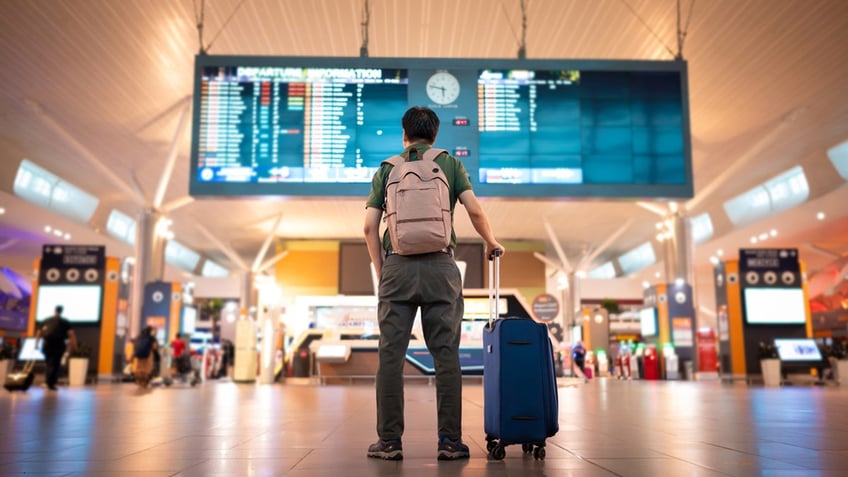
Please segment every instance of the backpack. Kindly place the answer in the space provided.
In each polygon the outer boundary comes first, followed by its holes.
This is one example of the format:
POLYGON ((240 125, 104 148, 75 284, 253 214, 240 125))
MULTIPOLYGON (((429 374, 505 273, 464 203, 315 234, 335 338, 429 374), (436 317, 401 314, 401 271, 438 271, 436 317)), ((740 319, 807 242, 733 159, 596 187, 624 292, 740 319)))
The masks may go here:
POLYGON ((134 349, 134 356, 137 358, 141 358, 143 359, 149 357, 151 353, 153 345, 153 337, 148 334, 143 334, 136 339, 134 349))
POLYGON ((394 156, 382 162, 393 166, 388 175, 384 208, 393 252, 402 255, 413 255, 447 250, 450 245, 452 228, 450 196, 450 190, 446 176, 439 166, 433 160, 446 150, 431 148, 426 151, 420 160, 405 160, 400 156, 394 156))

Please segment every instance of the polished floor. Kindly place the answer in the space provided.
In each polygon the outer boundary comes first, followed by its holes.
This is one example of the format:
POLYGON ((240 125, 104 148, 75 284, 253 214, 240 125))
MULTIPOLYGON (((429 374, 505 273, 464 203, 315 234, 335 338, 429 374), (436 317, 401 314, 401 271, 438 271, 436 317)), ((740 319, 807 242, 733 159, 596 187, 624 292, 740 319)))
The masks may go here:
POLYGON ((456 462, 437 462, 434 389, 425 382, 407 383, 407 418, 403 461, 391 462, 365 458, 366 446, 376 438, 373 383, 339 385, 287 384, 264 385, 207 382, 197 387, 179 386, 141 391, 131 384, 103 384, 81 388, 61 387, 57 393, 35 386, 26 393, 0 393, 0 476, 276 476, 307 477, 334 476, 843 476, 848 475, 848 388, 806 386, 771 388, 714 382, 654 382, 599 379, 587 384, 567 380, 560 383, 560 433, 548 441, 547 459, 541 462, 522 454, 520 447, 508 447, 505 461, 487 460, 482 421, 482 388, 479 381, 468 381, 464 388, 464 438, 471 448, 471 460, 456 462))

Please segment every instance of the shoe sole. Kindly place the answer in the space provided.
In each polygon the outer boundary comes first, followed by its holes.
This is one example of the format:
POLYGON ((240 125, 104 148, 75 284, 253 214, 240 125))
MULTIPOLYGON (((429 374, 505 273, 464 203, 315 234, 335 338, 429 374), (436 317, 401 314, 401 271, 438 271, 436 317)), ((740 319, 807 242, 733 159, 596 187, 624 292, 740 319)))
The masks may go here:
POLYGON ((368 452, 368 457, 373 458, 377 458, 385 460, 402 460, 403 458, 402 451, 398 450, 399 451, 383 452, 368 452))
POLYGON ((465 452, 454 452, 440 451, 438 454, 438 460, 452 460, 467 459, 469 458, 469 454, 465 452))

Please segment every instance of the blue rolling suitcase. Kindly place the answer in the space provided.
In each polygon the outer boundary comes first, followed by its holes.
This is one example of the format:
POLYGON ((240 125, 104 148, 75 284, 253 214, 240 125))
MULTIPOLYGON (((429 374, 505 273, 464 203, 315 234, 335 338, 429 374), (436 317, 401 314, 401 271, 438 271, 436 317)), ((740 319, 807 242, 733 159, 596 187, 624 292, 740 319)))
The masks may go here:
POLYGON ((529 319, 516 317, 492 320, 492 309, 496 318, 499 299, 499 257, 497 253, 489 265, 490 289, 490 320, 483 333, 484 353, 484 426, 489 456, 499 461, 505 457, 505 446, 521 443, 524 453, 532 453, 536 460, 545 459, 545 440, 558 432, 558 397, 553 359, 553 351, 546 326, 529 319))

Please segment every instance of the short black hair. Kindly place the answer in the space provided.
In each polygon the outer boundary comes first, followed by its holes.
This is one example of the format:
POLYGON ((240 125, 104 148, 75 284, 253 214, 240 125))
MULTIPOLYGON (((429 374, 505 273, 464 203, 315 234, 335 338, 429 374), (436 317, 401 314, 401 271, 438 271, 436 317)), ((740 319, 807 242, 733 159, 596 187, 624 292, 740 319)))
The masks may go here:
POLYGON ((402 119, 402 126, 407 138, 411 142, 424 142, 431 145, 434 143, 439 130, 440 121, 435 112, 428 108, 415 106, 407 110, 402 119))
POLYGON ((62 305, 57 305, 54 310, 55 310, 55 312, 60 314, 63 312, 64 308, 62 305))

